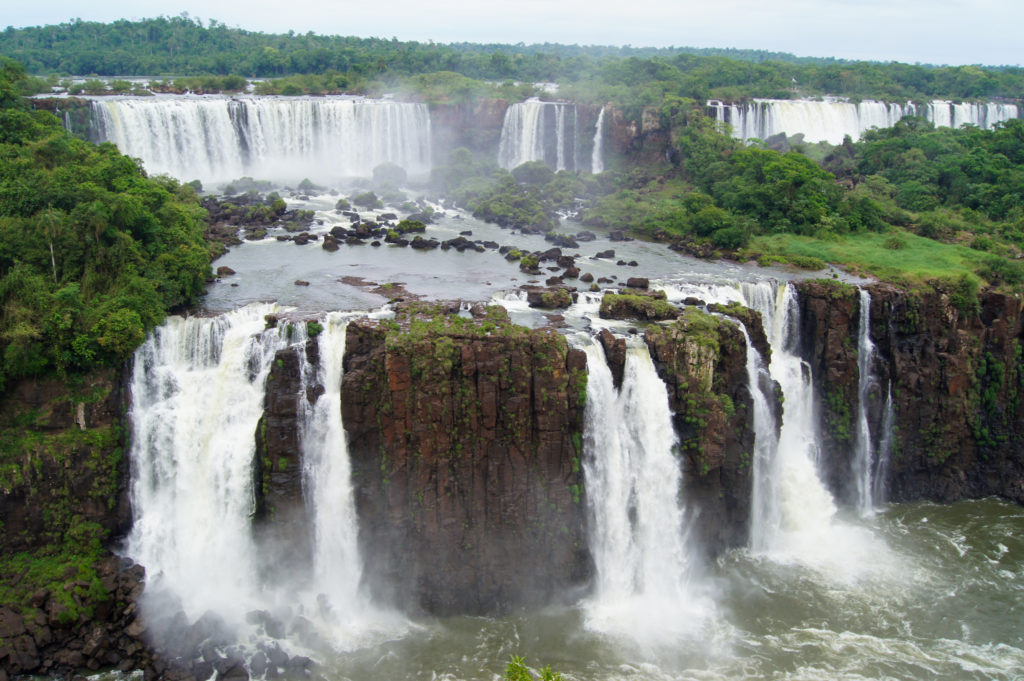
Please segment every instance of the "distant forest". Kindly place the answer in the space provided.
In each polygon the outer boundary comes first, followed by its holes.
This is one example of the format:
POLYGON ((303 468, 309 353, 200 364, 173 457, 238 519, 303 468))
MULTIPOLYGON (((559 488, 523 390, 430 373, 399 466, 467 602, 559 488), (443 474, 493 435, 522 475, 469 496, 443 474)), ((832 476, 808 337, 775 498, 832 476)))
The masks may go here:
POLYGON ((164 76, 236 75, 251 78, 333 74, 346 91, 365 91, 373 84, 392 85, 424 74, 451 73, 477 81, 575 84, 572 93, 578 99, 623 99, 621 90, 630 90, 633 104, 655 104, 667 95, 696 99, 717 98, 736 101, 751 97, 787 98, 827 94, 888 100, 946 98, 961 100, 1024 98, 1024 69, 1017 67, 945 67, 798 57, 785 53, 734 49, 654 48, 564 45, 436 44, 384 39, 298 34, 267 34, 232 28, 216 21, 206 23, 186 15, 133 21, 121 20, 108 24, 75 20, 60 25, 0 31, 0 53, 23 64, 31 75, 164 76))

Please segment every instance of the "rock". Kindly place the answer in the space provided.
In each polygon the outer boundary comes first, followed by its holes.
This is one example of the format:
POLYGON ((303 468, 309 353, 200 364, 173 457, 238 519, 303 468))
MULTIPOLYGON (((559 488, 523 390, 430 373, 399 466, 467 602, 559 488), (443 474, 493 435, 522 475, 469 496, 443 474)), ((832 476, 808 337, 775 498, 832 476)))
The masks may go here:
POLYGON ((705 301, 695 297, 689 296, 683 299, 683 304, 689 306, 694 306, 705 307, 706 305, 705 301))
POLYGON ((588 242, 596 240, 596 236, 593 232, 587 231, 581 231, 576 234, 576 240, 580 242, 588 242))
POLYGON ((615 256, 615 252, 612 248, 607 250, 599 252, 592 257, 595 259, 613 259, 615 256))
POLYGON ((594 277, 591 273, 587 272, 580 276, 580 281, 586 283, 590 283, 594 281, 594 277))
POLYGON ((336 238, 331 235, 325 235, 322 245, 323 250, 330 252, 336 252, 340 247, 336 238))
POLYGON ((293 241, 296 245, 304 245, 308 244, 311 239, 311 235, 305 232, 303 232, 294 236, 293 241))
POLYGON ((578 267, 574 266, 567 268, 562 276, 565 278, 574 279, 580 277, 580 271, 578 267))
POLYGON ((607 293, 603 296, 599 312, 600 317, 604 319, 640 319, 648 321, 661 321, 675 319, 680 315, 680 310, 664 299, 664 292, 653 292, 661 293, 663 297, 642 295, 638 295, 633 292, 629 294, 619 294, 607 293))
POLYGON ((221 277, 233 275, 236 273, 233 269, 227 266, 219 266, 216 271, 217 276, 221 277))
POLYGON ((296 280, 293 285, 300 286, 310 286, 310 282, 303 280, 296 280))
POLYGON ((604 349, 606 360, 613 377, 613 383, 616 389, 620 389, 622 384, 624 373, 624 366, 626 358, 626 340, 623 338, 617 338, 607 329, 602 329, 598 335, 598 339, 604 349))
POLYGON ((4 606, 0 606, 0 639, 6 639, 15 637, 24 634, 26 630, 22 616, 16 613, 9 608, 4 606))
POLYGON ((508 326, 506 312, 500 310, 462 322, 503 329, 496 333, 461 331, 450 337, 439 320, 425 336, 410 336, 365 319, 348 324, 341 408, 348 433, 357 507, 364 560, 374 568, 367 576, 369 589, 376 595, 437 614, 506 612, 517 607, 547 604, 587 582, 590 569, 584 529, 586 502, 580 498, 580 479, 572 433, 582 433, 583 404, 578 387, 586 359, 583 352, 570 349, 556 332, 508 326), (416 494, 397 494, 395 490, 417 490, 416 494))
POLYGON ((647 289, 649 286, 649 281, 647 278, 639 277, 629 277, 625 285, 630 288, 641 289, 647 289))
POLYGON ((422 250, 430 250, 435 249, 441 244, 435 239, 425 239, 417 234, 410 244, 411 248, 422 250))
POLYGON ((740 330, 733 322, 688 307, 676 322, 666 325, 650 325, 644 335, 656 368, 666 384, 675 429, 679 437, 683 466, 684 493, 700 510, 702 521, 693 527, 702 545, 712 556, 747 543, 751 504, 753 433, 753 404, 747 384, 746 347, 740 330))
POLYGON ((626 236, 624 231, 620 230, 614 230, 609 233, 609 240, 615 242, 631 241, 632 239, 630 237, 626 236))
POLYGON ((572 303, 572 297, 569 291, 556 285, 548 284, 555 287, 546 289, 537 287, 523 287, 527 292, 527 300, 530 307, 551 309, 554 308, 568 308, 572 303))

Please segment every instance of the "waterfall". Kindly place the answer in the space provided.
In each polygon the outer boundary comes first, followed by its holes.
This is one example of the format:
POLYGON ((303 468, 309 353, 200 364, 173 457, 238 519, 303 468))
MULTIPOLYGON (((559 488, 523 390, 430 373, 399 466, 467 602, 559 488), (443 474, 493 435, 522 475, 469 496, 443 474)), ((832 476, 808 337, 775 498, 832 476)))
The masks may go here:
POLYGON ((875 461, 872 492, 875 506, 885 503, 887 499, 887 482, 891 461, 891 454, 893 438, 894 420, 894 412, 892 396, 892 385, 890 380, 887 391, 887 395, 882 418, 882 431, 879 443, 878 454, 875 461))
POLYGON ((341 419, 341 382, 348 316, 332 312, 322 322, 323 329, 318 336, 318 362, 316 382, 325 389, 313 405, 308 405, 300 429, 303 463, 304 490, 309 505, 313 528, 313 595, 321 599, 320 606, 335 626, 343 617, 351 621, 359 604, 358 588, 362 572, 357 543, 357 522, 346 436, 341 419))
POLYGON ((706 604, 691 585, 694 569, 680 495, 682 476, 665 385, 658 376, 645 345, 628 347, 621 392, 616 392, 601 346, 588 337, 583 341, 588 360, 588 376, 583 467, 591 516, 591 547, 597 570, 595 596, 588 610, 588 626, 600 630, 614 629, 648 641, 674 636, 693 627, 699 612, 706 604))
POLYGON ((357 541, 357 522, 345 433, 341 419, 342 365, 348 314, 328 313, 316 341, 316 363, 307 358, 306 324, 282 324, 266 330, 264 316, 277 308, 258 304, 213 318, 169 318, 136 353, 131 388, 133 526, 126 553, 148 570, 144 604, 154 615, 171 616, 178 602, 191 623, 211 611, 235 633, 237 643, 260 639, 264 619, 251 617, 254 611, 266 613, 284 629, 295 623, 305 633, 298 638, 303 645, 350 649, 406 625, 393 615, 375 610, 358 592, 362 570, 357 541), (255 435, 264 406, 264 387, 277 352, 290 346, 300 355, 301 389, 296 396, 300 409, 297 426, 302 460, 302 495, 311 527, 312 573, 294 573, 270 563, 284 548, 253 533, 255 435))
POLYGON ((751 545, 762 549, 768 536, 773 536, 781 525, 781 519, 778 495, 773 493, 772 487, 775 476, 772 468, 778 444, 778 426, 766 392, 772 384, 762 357, 750 340, 748 329, 740 322, 740 327, 746 341, 748 387, 753 403, 753 426, 755 437, 753 457, 754 483, 752 493, 751 516, 751 528, 756 528, 756 534, 751 532, 751 545))
POLYGON ((130 405, 133 526, 126 553, 147 569, 147 598, 162 593, 178 598, 191 621, 211 610, 236 627, 244 621, 245 613, 260 606, 259 554, 252 540, 250 520, 254 507, 252 466, 255 452, 254 434, 263 409, 264 384, 276 352, 289 344, 283 327, 265 330, 264 316, 277 308, 271 305, 250 306, 216 318, 171 317, 136 351, 130 405))
POLYGON ((869 292, 862 288, 860 292, 860 317, 858 335, 858 401, 856 438, 854 444, 854 455, 853 466, 857 495, 857 510, 864 517, 874 512, 876 503, 874 493, 877 481, 873 479, 877 469, 876 452, 873 446, 869 420, 868 405, 872 388, 877 388, 877 381, 873 374, 873 367, 876 354, 876 348, 870 337, 870 311, 871 297, 869 292))
POLYGON ((542 161, 555 170, 577 170, 576 135, 577 120, 575 105, 570 103, 543 102, 534 98, 524 102, 511 104, 506 111, 499 142, 498 165, 508 170, 527 162, 542 161))
MULTIPOLYGON (((866 100, 855 103, 832 98, 819 101, 756 99, 744 105, 726 104, 718 100, 709 100, 707 104, 709 111, 719 123, 731 125, 733 136, 739 139, 764 139, 782 133, 792 136, 802 132, 806 142, 815 143, 823 141, 839 145, 847 135, 856 141, 869 129, 891 127, 906 115, 919 115, 918 107, 912 102, 901 104, 866 100)), ((925 104, 920 113, 938 127, 958 127, 968 124, 991 130, 997 123, 1020 117, 1018 105, 994 103, 980 104, 963 103, 957 104, 940 99, 925 104)))
POLYGON ((599 113, 595 127, 595 132, 593 140, 592 163, 592 173, 597 174, 604 171, 603 152, 603 139, 604 119, 606 107, 602 107, 599 113))
POLYGON ((387 161, 403 167, 410 175, 427 174, 431 166, 431 136, 430 117, 427 105, 346 97, 301 98, 253 97, 174 97, 93 99, 91 113, 97 139, 115 143, 125 155, 141 158, 149 174, 165 173, 183 180, 199 179, 205 183, 219 183, 246 176, 292 182, 307 177, 323 181, 370 176, 374 167, 387 161))
POLYGON ((801 560, 812 556, 822 548, 820 544, 830 533, 836 508, 831 496, 818 476, 817 462, 820 445, 815 412, 810 367, 798 355, 799 312, 795 288, 788 284, 776 288, 772 283, 743 284, 743 293, 747 306, 760 312, 773 353, 769 367, 772 378, 778 382, 783 393, 784 415, 773 459, 755 467, 755 490, 759 491, 758 512, 753 515, 751 527, 751 547, 758 552, 787 554, 801 560))

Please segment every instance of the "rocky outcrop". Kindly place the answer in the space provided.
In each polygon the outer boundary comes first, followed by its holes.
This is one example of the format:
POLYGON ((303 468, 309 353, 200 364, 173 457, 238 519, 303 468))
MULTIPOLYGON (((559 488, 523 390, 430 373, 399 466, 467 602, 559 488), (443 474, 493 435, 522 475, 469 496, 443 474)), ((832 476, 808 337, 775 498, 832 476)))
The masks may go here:
POLYGON ((254 529, 264 551, 272 551, 274 555, 267 555, 267 563, 280 566, 299 580, 309 569, 312 562, 311 525, 303 494, 303 466, 299 429, 304 409, 313 404, 324 389, 318 385, 305 388, 303 382, 303 368, 307 361, 313 365, 317 364, 318 343, 310 341, 303 345, 286 348, 276 354, 267 382, 264 412, 257 426, 254 483, 256 502, 254 529))
POLYGON ((715 556, 728 548, 743 546, 747 542, 751 500, 754 434, 753 429, 753 404, 746 373, 746 345, 741 331, 734 323, 688 307, 677 321, 667 326, 652 326, 645 332, 645 339, 658 372, 666 384, 675 427, 683 457, 683 476, 687 506, 700 517, 693 527, 705 550, 715 556))
POLYGON ((349 445, 360 525, 360 545, 371 587, 380 596, 433 613, 494 613, 520 606, 546 604, 586 583, 591 569, 584 528, 585 506, 580 465, 586 373, 586 354, 568 348, 564 338, 553 332, 512 326, 501 308, 478 309, 475 321, 422 308, 410 308, 398 322, 355 321, 348 325, 342 407, 349 445))
MULTIPOLYGON (((892 460, 886 483, 888 498, 894 501, 927 499, 941 501, 997 495, 1024 504, 1024 411, 1020 396, 1024 383, 1021 349, 1024 336, 1019 298, 992 292, 977 295, 941 281, 911 291, 884 284, 871 284, 870 334, 878 354, 873 369, 878 383, 867 403, 870 427, 876 441, 881 436, 885 402, 890 389, 893 403, 892 460)), ((850 472, 858 394, 857 341, 860 307, 856 288, 813 281, 799 284, 803 354, 812 367, 824 424, 822 470, 833 492, 842 500, 850 500, 854 484, 850 472)))
POLYGON ((637 319, 645 321, 661 321, 675 319, 680 315, 679 309, 667 301, 665 292, 660 290, 652 291, 637 289, 629 289, 629 293, 606 293, 602 298, 599 315, 603 319, 637 319))
POLYGON ((821 446, 819 454, 820 468, 830 489, 844 503, 853 503, 856 497, 855 481, 852 475, 859 394, 858 366, 859 293, 857 287, 832 280, 823 279, 797 282, 800 317, 799 337, 801 346, 798 351, 810 364, 819 409, 821 446))
POLYGON ((881 285, 872 287, 871 333, 889 367, 895 411, 895 439, 889 489, 892 500, 929 499, 943 501, 995 495, 1024 504, 1024 407, 1021 396, 1024 385, 1024 366, 1021 347, 1024 342, 1020 299, 998 293, 984 293, 964 306, 963 295, 949 289, 909 293, 881 285))

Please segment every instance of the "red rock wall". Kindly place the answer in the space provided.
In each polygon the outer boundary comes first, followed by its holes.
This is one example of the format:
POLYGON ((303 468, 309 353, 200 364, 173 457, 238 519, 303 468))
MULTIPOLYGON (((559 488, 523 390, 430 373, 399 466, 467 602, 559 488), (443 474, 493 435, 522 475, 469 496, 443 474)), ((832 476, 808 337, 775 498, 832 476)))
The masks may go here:
POLYGON ((568 349, 564 338, 552 332, 520 330, 504 335, 441 333, 416 336, 369 322, 353 322, 348 329, 343 388, 343 418, 348 435, 360 525, 360 544, 371 588, 407 608, 419 607, 431 613, 494 613, 520 606, 547 604, 587 581, 590 569, 584 526, 585 509, 580 464, 584 403, 581 397, 586 358, 582 352, 568 349))

